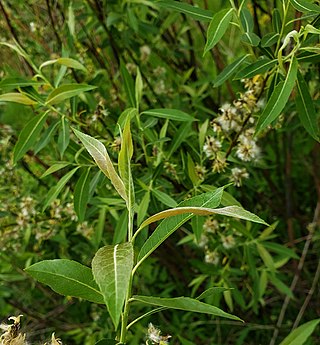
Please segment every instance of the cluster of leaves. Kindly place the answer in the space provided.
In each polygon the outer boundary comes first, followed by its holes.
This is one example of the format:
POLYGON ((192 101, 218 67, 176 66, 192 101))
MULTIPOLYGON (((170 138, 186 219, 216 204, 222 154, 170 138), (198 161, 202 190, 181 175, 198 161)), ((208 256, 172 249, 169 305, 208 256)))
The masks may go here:
MULTIPOLYGON (((4 65, 0 102, 9 103, 1 115, 1 121, 13 127, 2 126, 3 137, 1 151, 3 196, 1 241, 3 247, 1 273, 8 282, 1 293, 1 301, 7 314, 12 312, 7 305, 31 280, 25 275, 11 274, 12 269, 19 271, 42 258, 47 260, 29 267, 28 272, 60 293, 106 304, 110 315, 86 304, 82 307, 98 315, 98 321, 82 333, 69 331, 71 342, 93 344, 102 336, 113 338, 111 320, 115 327, 127 316, 126 308, 133 300, 159 306, 160 310, 172 308, 206 313, 236 318, 208 304, 225 306, 231 312, 237 307, 237 315, 254 323, 255 315, 269 307, 271 311, 263 320, 265 324, 273 324, 282 307, 270 298, 278 293, 294 297, 290 287, 288 259, 298 259, 299 247, 287 248, 275 238, 288 238, 292 246, 297 238, 304 236, 306 223, 311 221, 314 202, 307 191, 315 188, 312 174, 306 174, 303 164, 311 171, 316 171, 317 161, 313 156, 319 136, 318 122, 317 81, 319 6, 309 1, 285 1, 270 10, 267 2, 247 1, 209 4, 209 8, 200 1, 195 5, 173 1, 116 2, 88 1, 84 7, 81 1, 52 4, 46 2, 47 11, 44 18, 39 4, 1 5, 9 35, 1 43, 3 52, 17 55, 4 65), (146 294, 163 297, 130 296, 131 273, 171 234, 167 246, 143 266, 133 284, 146 294), (259 220, 238 207, 242 205, 269 220, 280 219, 280 224, 265 228, 220 216, 235 216, 252 221, 259 220), (88 291, 58 280, 54 285, 48 275, 56 272, 89 286, 88 291), (219 227, 208 234, 204 216, 213 214, 219 227), (106 269, 115 257, 119 262, 121 280, 114 280, 115 272, 106 269), (202 296, 207 304, 176 295, 197 295, 205 289, 212 292, 202 296), (244 188, 217 189, 230 181, 244 188), (21 36, 19 28, 30 28, 30 37, 21 36), (104 245, 93 258, 92 271, 72 259, 89 266, 96 250, 104 245), (20 16, 28 8, 40 16, 20 16), (171 215, 156 228, 150 223, 161 219, 171 215), (11 289, 12 281, 23 281, 15 290, 11 289), (13 115, 22 109, 25 120, 13 115), (219 201, 209 205, 205 202, 218 196, 219 201), (133 240, 138 254, 133 258, 133 240), (110 327, 102 329, 106 318, 110 327), (201 214, 184 224, 192 215, 201 214), (168 207, 175 210, 158 213, 168 207), (93 337, 93 329, 101 332, 93 337), (50 20, 49 29, 43 24, 50 20), (173 234, 179 227, 184 231, 173 234), (206 40, 202 38, 207 26, 206 40), (295 93, 295 102, 289 97, 295 93)), ((182 324, 190 328, 187 338, 198 344, 220 339, 205 328, 198 329, 194 314, 187 313, 182 324)), ((128 335, 130 344, 141 344, 143 328, 135 323, 144 312, 137 305, 131 320, 136 330, 128 335)), ((226 326, 219 332, 246 343, 251 327, 230 332, 226 326)), ((179 316, 171 315, 171 334, 180 334, 182 328, 179 316)), ((269 329, 255 334, 257 338, 273 336, 269 329)), ((78 323, 87 323, 87 318, 77 316, 78 323)), ((189 344, 181 335, 180 343, 189 344)), ((208 328, 207 318, 202 323, 208 328)))

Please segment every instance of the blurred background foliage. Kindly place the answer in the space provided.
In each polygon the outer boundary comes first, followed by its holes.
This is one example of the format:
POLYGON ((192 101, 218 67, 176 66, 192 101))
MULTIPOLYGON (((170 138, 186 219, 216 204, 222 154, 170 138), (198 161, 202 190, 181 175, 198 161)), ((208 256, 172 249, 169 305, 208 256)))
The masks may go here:
MULTIPOLYGON (((166 297, 198 295, 206 288, 217 286, 233 288, 207 300, 244 319, 246 324, 173 311, 164 311, 134 326, 129 343, 133 345, 143 343, 149 320, 173 336, 173 344, 267 344, 271 338, 286 296, 292 297, 280 330, 281 338, 289 332, 312 285, 314 293, 300 320, 305 322, 319 317, 319 283, 314 282, 319 258, 320 161, 319 144, 305 131, 295 115, 292 100, 287 104, 284 114, 259 136, 253 136, 257 116, 265 104, 267 93, 264 76, 257 76, 251 80, 229 79, 217 88, 213 83, 224 68, 245 54, 250 53, 254 59, 265 54, 262 48, 249 46, 243 43, 235 26, 231 24, 219 45, 203 56, 208 19, 203 21, 173 9, 162 2, 144 0, 30 1, 0 1, 1 42, 17 43, 23 48, 35 66, 60 57, 69 57, 81 63, 86 69, 76 69, 53 64, 42 67, 43 74, 56 87, 62 83, 87 83, 97 88, 58 106, 60 115, 52 111, 36 144, 15 166, 12 162, 13 148, 23 127, 40 110, 15 103, 0 103, 0 282, 0 317, 4 319, 11 315, 24 314, 27 332, 32 342, 43 341, 54 331, 67 344, 92 344, 104 337, 112 337, 112 324, 104 308, 54 294, 49 288, 35 282, 23 270, 26 266, 43 259, 68 258, 89 265, 95 251, 104 244, 120 242, 123 238, 126 215, 124 202, 114 192, 109 181, 92 166, 90 157, 84 152, 69 129, 70 125, 79 127, 82 131, 103 140, 112 158, 116 161, 120 143, 118 123, 124 110, 137 105, 132 90, 140 72, 143 85, 143 95, 140 103, 141 121, 133 120, 134 159, 133 164, 138 214, 137 225, 147 216, 176 205, 185 198, 231 183, 223 197, 223 205, 241 204, 273 225, 268 228, 221 217, 207 218, 197 217, 172 236, 140 269, 138 287, 143 293, 166 297), (73 210, 73 195, 81 175, 89 173, 90 198, 83 218, 73 210), (144 111, 161 108, 177 109, 193 116, 197 120, 183 122, 143 115, 144 111), (76 166, 81 166, 66 184, 56 200, 42 213, 42 207, 49 190, 69 171, 76 166), (289 287, 296 274, 300 278, 293 291, 289 287), (42 176, 52 166, 57 167, 52 172, 42 176), (251 120, 243 123, 249 112, 251 120), (302 255, 303 267, 297 265, 302 255)), ((0 67, 1 80, 11 77, 30 79, 35 75, 33 64, 2 44, 0 67)), ((244 2, 254 22, 254 31, 260 38, 272 30, 274 8, 281 10, 281 1, 251 1, 244 2)), ((303 65, 304 74, 319 109, 319 66, 317 60, 303 65)), ((189 0, 184 2, 214 13, 226 7, 226 1, 189 0)), ((39 96, 49 94, 48 85, 34 88, 39 96)), ((310 20, 304 18, 287 26, 289 31, 310 20)), ((318 344, 320 337, 314 335, 306 344, 318 344)), ((300 14, 292 8, 288 16, 292 19, 300 14)), ((147 235, 146 231, 137 239, 141 246, 147 235)), ((133 313, 140 314, 137 306, 133 313)))

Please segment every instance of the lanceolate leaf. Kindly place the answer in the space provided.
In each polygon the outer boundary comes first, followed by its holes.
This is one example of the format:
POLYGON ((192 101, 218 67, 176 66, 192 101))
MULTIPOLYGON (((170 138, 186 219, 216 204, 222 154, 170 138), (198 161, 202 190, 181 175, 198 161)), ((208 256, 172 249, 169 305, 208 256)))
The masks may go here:
POLYGON ((43 211, 56 199, 58 195, 66 184, 77 170, 80 167, 77 167, 67 173, 66 175, 62 177, 56 185, 50 189, 48 193, 44 202, 43 211))
POLYGON ((96 88, 96 86, 89 85, 85 84, 66 84, 60 86, 51 92, 47 98, 46 103, 46 104, 51 105, 59 103, 65 100, 78 95, 82 93, 83 92, 89 91, 96 88))
POLYGON ((31 119, 26 125, 23 129, 20 134, 17 142, 14 148, 14 154, 13 152, 14 158, 13 160, 15 164, 20 158, 22 158, 27 151, 32 148, 38 137, 42 129, 48 114, 48 111, 44 113, 36 116, 31 119))
POLYGON ((305 342, 313 332, 319 323, 320 319, 318 319, 320 318, 313 320, 303 324, 291 332, 279 345, 303 345, 305 342))
POLYGON ((320 13, 320 6, 317 5, 309 1, 303 0, 290 0, 291 3, 293 7, 297 10, 301 12, 309 12, 311 11, 320 13))
MULTIPOLYGON (((187 221, 192 218, 193 214, 191 212, 186 214, 179 214, 173 217, 168 218, 163 220, 147 240, 141 249, 138 256, 138 266, 162 243, 175 231, 182 225, 187 221)), ((205 193, 182 202, 178 205, 181 207, 195 206, 202 207, 209 207, 213 208, 219 206, 222 196, 223 192, 223 188, 219 188, 214 192, 205 193)), ((146 225, 146 221, 142 223, 146 225)), ((139 228, 143 228, 144 225, 139 228)))
POLYGON ((62 159, 64 153, 69 144, 70 138, 70 132, 68 120, 63 116, 61 119, 61 125, 58 138, 58 147, 60 154, 60 158, 62 159))
POLYGON ((239 79, 246 78, 251 78, 258 74, 262 74, 269 70, 272 67, 276 65, 277 61, 276 59, 272 60, 265 58, 262 59, 257 61, 251 64, 243 69, 238 73, 237 74, 235 78, 239 79))
POLYGON ((34 147, 34 154, 36 154, 39 152, 49 143, 53 136, 59 124, 59 120, 55 122, 51 123, 49 127, 45 130, 41 136, 41 137, 34 147))
POLYGON ((14 89, 19 87, 32 86, 40 86, 46 83, 44 81, 40 82, 32 80, 28 80, 23 78, 16 77, 10 77, 2 80, 1 79, 0 85, 0 89, 14 89))
POLYGON ((94 257, 92 263, 92 268, 94 277, 102 293, 109 312, 115 327, 117 329, 122 311, 127 292, 131 278, 131 273, 133 265, 133 248, 130 242, 126 243, 118 244, 114 246, 110 245, 100 248, 94 257))
POLYGON ((252 32, 252 31, 254 27, 254 23, 253 18, 249 10, 245 7, 243 7, 240 13, 240 20, 244 31, 247 32, 252 32))
POLYGON ((105 147, 100 141, 75 129, 72 129, 76 135, 81 141, 89 153, 93 158, 98 166, 101 170, 111 181, 111 182, 121 197, 127 202, 127 198, 124 184, 117 173, 105 147))
POLYGON ((276 33, 272 32, 274 33, 269 33, 264 36, 263 37, 261 41, 261 46, 264 47, 269 47, 276 43, 277 43, 279 36, 280 36, 279 33, 276 33))
POLYGON ((192 121, 196 120, 190 115, 180 110, 172 109, 150 109, 152 110, 147 110, 141 113, 143 114, 156 117, 170 119, 170 120, 181 121, 192 121))
POLYGON ((239 67, 250 55, 251 54, 247 54, 236 60, 225 68, 216 78, 213 82, 213 86, 216 87, 220 86, 221 85, 228 79, 237 71, 238 71, 239 67))
POLYGON ((216 316, 223 317, 234 320, 242 321, 241 319, 234 315, 227 313, 220 309, 216 307, 209 304, 204 303, 196 299, 191 298, 187 297, 167 298, 154 297, 148 296, 144 296, 134 295, 131 300, 153 305, 174 309, 193 312, 200 313, 208 314, 216 316))
POLYGON ((306 130, 315 140, 319 140, 319 134, 318 117, 315 110, 313 102, 308 89, 308 86, 300 72, 298 70, 297 79, 297 84, 296 82, 298 92, 295 100, 298 114, 302 124, 306 130))
POLYGON ((57 61, 57 63, 71 68, 78 69, 82 70, 86 72, 87 71, 85 67, 79 62, 78 61, 71 58, 58 58, 57 61))
POLYGON ((177 202, 167 194, 156 189, 152 189, 152 194, 161 202, 165 205, 169 207, 175 207, 177 206, 177 202))
POLYGON ((38 103, 25 95, 20 93, 7 93, 5 94, 0 95, 0 103, 1 101, 8 102, 12 102, 21 104, 26 105, 34 105, 38 103))
POLYGON ((189 4, 177 1, 169 0, 163 0, 165 1, 160 0, 162 1, 157 1, 156 4, 167 9, 169 8, 178 11, 187 15, 189 15, 194 18, 201 21, 210 21, 212 18, 213 13, 210 11, 193 6, 189 4))
POLYGON ((246 43, 253 46, 258 46, 260 42, 260 38, 255 33, 251 32, 246 32, 241 36, 241 40, 246 43))
POLYGON ((206 53, 216 45, 222 37, 226 31, 228 27, 232 17, 233 9, 227 9, 221 11, 214 15, 212 19, 208 28, 207 35, 207 39, 203 55, 206 53))
POLYGON ((61 169, 62 169, 67 166, 71 164, 70 162, 59 162, 57 163, 56 163, 51 166, 42 174, 40 178, 43 178, 61 169))
POLYGON ((85 169, 81 175, 75 187, 74 194, 74 208, 76 213, 78 217, 79 222, 83 222, 85 217, 85 213, 88 201, 90 196, 89 192, 90 188, 90 167, 86 169, 85 169))
POLYGON ((135 89, 134 82, 131 76, 127 70, 126 67, 122 61, 121 60, 120 66, 120 70, 121 74, 124 84, 125 91, 127 95, 128 100, 130 107, 136 108, 135 89))
POLYGON ((119 154, 118 161, 119 173, 122 180, 124 184, 127 198, 127 209, 133 209, 134 203, 134 192, 133 181, 131 171, 131 163, 130 163, 133 153, 133 146, 130 127, 130 117, 128 116, 126 121, 122 135, 121 142, 121 148, 119 154))
POLYGON ((250 221, 267 225, 262 219, 248 211, 238 206, 229 206, 222 208, 212 209, 214 208, 198 207, 189 206, 187 207, 178 207, 173 209, 162 211, 150 217, 141 224, 140 229, 156 221, 166 218, 178 215, 191 213, 194 215, 208 215, 217 214, 234 217, 250 221))
POLYGON ((297 61, 294 57, 291 63, 285 80, 277 85, 274 90, 263 112, 259 118, 257 125, 256 132, 258 133, 267 127, 273 121, 278 117, 285 106, 290 96, 292 90, 294 86, 296 78, 298 65, 297 61))
POLYGON ((93 278, 92 271, 91 269, 75 261, 63 259, 57 259, 55 260, 45 260, 35 264, 27 268, 25 271, 38 281, 51 287, 57 293, 67 296, 71 296, 84 299, 95 303, 104 304, 103 296, 93 278))

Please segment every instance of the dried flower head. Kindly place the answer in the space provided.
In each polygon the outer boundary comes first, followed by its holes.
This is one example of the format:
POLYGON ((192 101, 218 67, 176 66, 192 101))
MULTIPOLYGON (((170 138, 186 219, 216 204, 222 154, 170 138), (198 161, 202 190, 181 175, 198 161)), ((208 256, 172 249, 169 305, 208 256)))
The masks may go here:
POLYGON ((148 328, 147 336, 147 340, 146 344, 149 344, 149 339, 151 342, 151 344, 155 344, 164 345, 168 344, 171 337, 170 335, 162 336, 161 335, 161 330, 157 328, 151 323, 149 323, 148 328))
POLYGON ((221 146, 221 142, 217 139, 212 136, 208 136, 206 139, 206 141, 203 147, 203 150, 208 158, 214 158, 216 157, 216 153, 220 150, 221 146))
POLYGON ((211 251, 207 250, 205 254, 205 262, 209 264, 216 265, 214 266, 218 265, 220 257, 218 253, 215 251, 211 251))
POLYGON ((247 179, 249 178, 249 174, 245 168, 236 168, 238 167, 231 169, 231 174, 232 174, 230 178, 231 181, 235 183, 233 184, 238 187, 239 187, 242 185, 242 181, 243 179, 247 179))
POLYGON ((235 246, 236 242, 233 236, 231 235, 227 235, 229 236, 221 236, 222 244, 224 248, 229 249, 230 249, 235 246))
POLYGON ((20 320, 23 315, 19 315, 18 317, 11 317, 8 319, 13 321, 13 324, 8 325, 4 324, 1 324, 0 328, 5 331, 4 332, 0 338, 0 345, 27 345, 27 343, 25 340, 25 334, 20 333, 20 320))

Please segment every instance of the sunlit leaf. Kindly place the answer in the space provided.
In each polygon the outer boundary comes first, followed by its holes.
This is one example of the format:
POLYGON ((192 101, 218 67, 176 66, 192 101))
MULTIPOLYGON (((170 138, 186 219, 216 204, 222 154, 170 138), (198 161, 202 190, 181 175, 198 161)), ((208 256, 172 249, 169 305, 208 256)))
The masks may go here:
POLYGON ((26 105, 35 105, 38 103, 24 94, 18 93, 7 93, 5 94, 0 95, 0 103, 1 101, 6 102, 12 102, 21 104, 26 105))
POLYGON ((85 84, 65 84, 60 86, 51 92, 48 96, 46 102, 46 104, 51 105, 60 103, 65 100, 78 95, 84 92, 92 90, 96 88, 96 86, 89 85, 85 84))
POLYGON ((152 109, 141 112, 141 115, 147 115, 162 118, 178 121, 194 121, 195 119, 194 117, 180 110, 172 109, 152 109))
POLYGON ((98 285, 102 293, 110 315, 116 329, 117 329, 119 322, 130 281, 133 264, 133 248, 131 243, 122 243, 114 246, 110 245, 100 248, 93 258, 92 267, 94 278, 98 285))
POLYGON ((292 331, 279 345, 303 345, 309 337, 314 331, 315 329, 318 325, 320 321, 320 319, 316 319, 305 323, 292 331))

